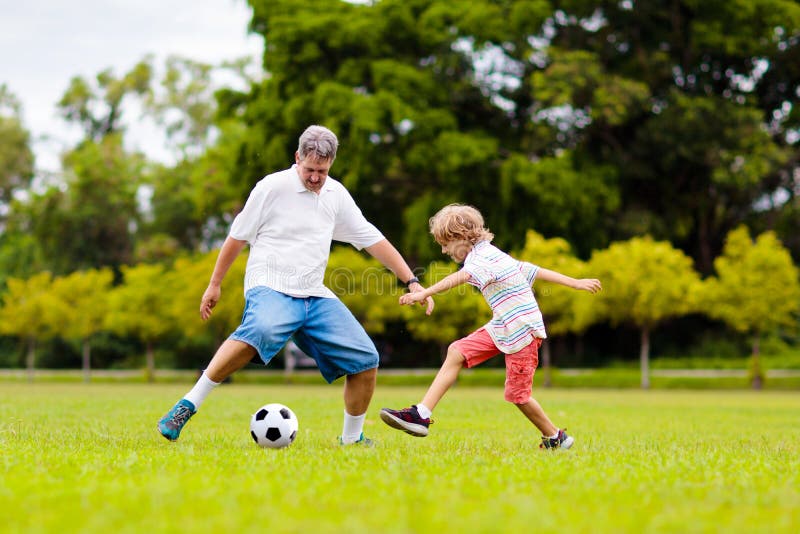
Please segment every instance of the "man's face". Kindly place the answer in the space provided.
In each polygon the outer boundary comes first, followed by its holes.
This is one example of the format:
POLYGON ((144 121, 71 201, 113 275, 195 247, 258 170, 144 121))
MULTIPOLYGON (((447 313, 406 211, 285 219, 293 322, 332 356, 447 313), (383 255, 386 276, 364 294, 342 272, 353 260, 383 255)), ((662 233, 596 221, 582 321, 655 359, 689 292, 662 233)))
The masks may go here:
POLYGON ((304 159, 300 159, 299 153, 295 154, 298 175, 306 189, 312 192, 319 193, 325 182, 330 168, 333 162, 328 159, 320 159, 316 158, 312 155, 308 156, 304 159))

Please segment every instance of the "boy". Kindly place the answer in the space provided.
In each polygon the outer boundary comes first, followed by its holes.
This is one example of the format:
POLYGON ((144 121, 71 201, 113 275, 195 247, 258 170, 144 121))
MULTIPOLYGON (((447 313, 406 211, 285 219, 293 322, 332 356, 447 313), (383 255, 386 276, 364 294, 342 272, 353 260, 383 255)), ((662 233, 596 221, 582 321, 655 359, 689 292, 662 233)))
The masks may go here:
POLYGON ((381 419, 390 426, 418 437, 427 436, 432 412, 445 393, 456 381, 459 371, 464 367, 471 368, 501 353, 505 356, 506 368, 505 399, 514 404, 542 433, 541 448, 570 448, 575 440, 553 424, 537 401, 531 397, 533 375, 538 362, 538 349, 546 335, 543 319, 531 287, 535 278, 594 293, 602 289, 598 279, 576 279, 517 260, 490 244, 494 235, 484 227, 483 216, 472 206, 450 204, 429 220, 430 230, 443 252, 464 267, 425 290, 400 296, 400 304, 407 305, 424 301, 426 297, 445 291, 467 282, 480 290, 493 312, 493 319, 483 327, 450 345, 443 365, 420 403, 401 410, 383 408, 380 413, 381 419))

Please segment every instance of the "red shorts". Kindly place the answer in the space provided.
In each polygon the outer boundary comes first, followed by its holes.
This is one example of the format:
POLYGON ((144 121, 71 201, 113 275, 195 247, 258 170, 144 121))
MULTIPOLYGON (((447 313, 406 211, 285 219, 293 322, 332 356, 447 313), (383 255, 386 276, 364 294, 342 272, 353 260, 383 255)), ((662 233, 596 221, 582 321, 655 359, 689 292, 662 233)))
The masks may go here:
MULTIPOLYGON (((538 365, 538 350, 542 342, 541 338, 534 337, 531 343, 519 351, 513 354, 505 354, 506 371, 505 392, 505 400, 517 404, 525 403, 530 399, 532 388, 532 383, 535 370, 538 365)), ((501 353, 484 327, 465 337, 452 343, 458 351, 464 356, 468 368, 474 367, 501 353)))

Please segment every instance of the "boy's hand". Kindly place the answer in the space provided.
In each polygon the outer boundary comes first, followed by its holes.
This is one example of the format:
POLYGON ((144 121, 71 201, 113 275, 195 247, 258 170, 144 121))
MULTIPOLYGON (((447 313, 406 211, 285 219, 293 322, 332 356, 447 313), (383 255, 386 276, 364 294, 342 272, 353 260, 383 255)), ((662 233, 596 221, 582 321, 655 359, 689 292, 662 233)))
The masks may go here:
POLYGON ((402 305, 410 305, 416 303, 420 303, 427 302, 426 315, 430 315, 434 308, 434 303, 433 298, 424 294, 424 288, 420 285, 414 283, 410 289, 412 292, 400 296, 399 303, 402 305))
POLYGON ((583 290, 587 291, 591 293, 596 293, 603 289, 601 283, 598 279, 578 279, 574 289, 578 290, 583 290))

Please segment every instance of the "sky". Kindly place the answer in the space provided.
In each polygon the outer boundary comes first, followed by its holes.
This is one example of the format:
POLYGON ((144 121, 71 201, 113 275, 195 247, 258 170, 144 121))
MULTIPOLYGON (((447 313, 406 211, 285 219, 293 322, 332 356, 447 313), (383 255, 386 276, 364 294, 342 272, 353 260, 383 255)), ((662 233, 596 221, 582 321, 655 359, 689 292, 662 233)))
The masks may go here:
MULTIPOLYGON (((263 49, 263 38, 246 32, 252 11, 244 0, 0 0, 0 84, 4 84, 23 104, 23 125, 31 133, 38 170, 56 171, 60 168, 59 153, 80 139, 79 129, 70 126, 58 116, 56 104, 66 90, 72 77, 81 76, 88 80, 110 67, 119 77, 148 54, 154 54, 154 65, 161 67, 168 56, 177 55, 212 64, 245 56, 253 57, 257 66, 263 49)), ((167 160, 168 156, 160 135, 154 135, 155 128, 137 120, 139 114, 126 112, 128 147, 142 150, 154 159, 167 160)))

